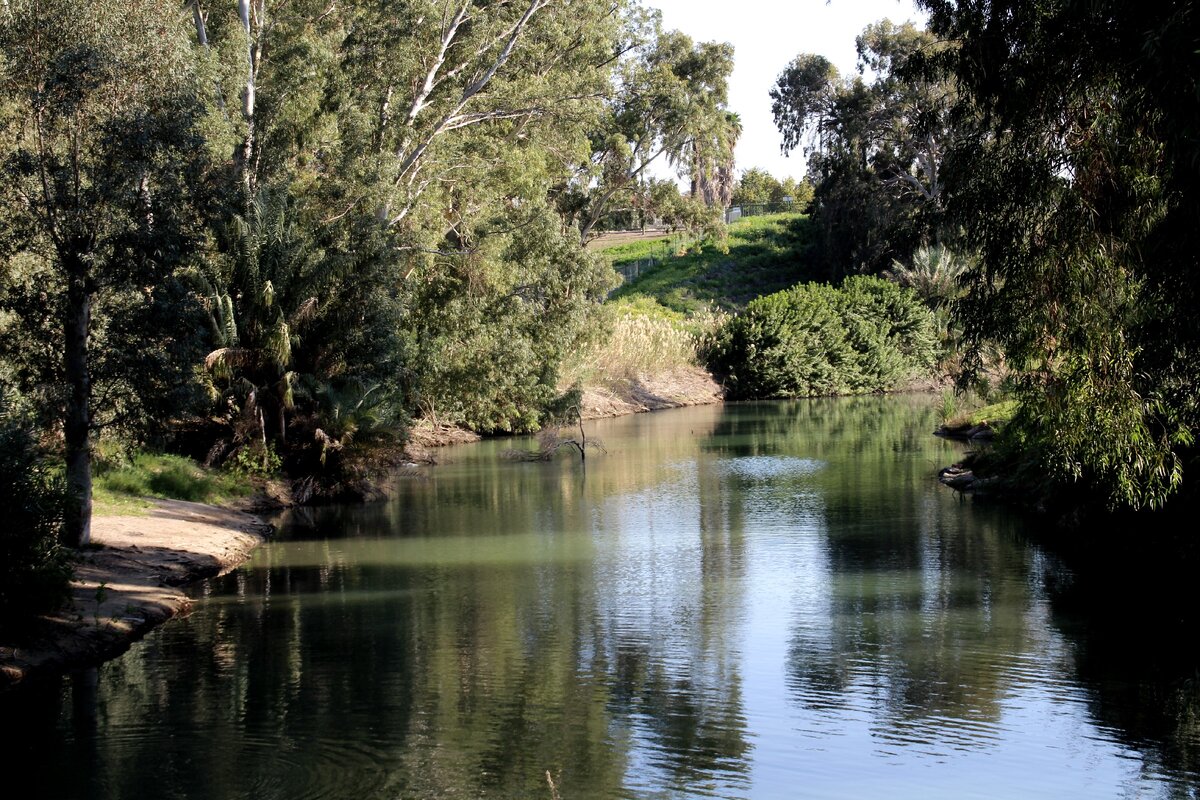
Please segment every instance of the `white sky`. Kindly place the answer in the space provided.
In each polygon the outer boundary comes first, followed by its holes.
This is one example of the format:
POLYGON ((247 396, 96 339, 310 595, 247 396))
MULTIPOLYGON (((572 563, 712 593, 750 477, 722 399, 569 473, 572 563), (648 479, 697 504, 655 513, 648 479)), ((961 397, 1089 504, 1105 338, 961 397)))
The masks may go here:
POLYGON ((728 0, 645 0, 646 5, 662 10, 664 29, 677 29, 699 41, 727 41, 735 46, 735 66, 729 85, 729 109, 739 114, 744 129, 736 151, 738 174, 750 167, 761 167, 779 179, 803 176, 805 159, 798 148, 786 159, 780 152, 781 137, 773 123, 768 94, 780 72, 798 53, 816 53, 826 57, 844 74, 854 72, 856 63, 855 39, 867 24, 887 17, 897 23, 910 20, 923 24, 927 17, 909 0, 728 0))

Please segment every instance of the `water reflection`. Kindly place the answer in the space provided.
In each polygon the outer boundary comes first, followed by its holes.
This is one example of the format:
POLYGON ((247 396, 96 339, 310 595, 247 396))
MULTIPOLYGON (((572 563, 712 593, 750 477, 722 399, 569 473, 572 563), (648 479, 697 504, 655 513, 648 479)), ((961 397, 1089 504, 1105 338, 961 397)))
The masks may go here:
POLYGON ((1015 519, 961 502, 931 480, 936 467, 954 457, 949 444, 932 438, 929 400, 862 398, 702 408, 598 423, 609 452, 582 465, 565 457, 551 464, 513 463, 497 457, 512 441, 458 449, 426 479, 403 481, 393 502, 360 508, 301 510, 245 568, 207 586, 194 616, 167 627, 98 672, 0 697, 5 729, 22 735, 3 748, 3 769, 40 775, 47 797, 553 797, 561 798, 868 796, 1196 796, 1195 654, 1176 646, 1189 622, 1153 634, 1135 622, 1163 609, 1147 600, 1125 628, 1105 624, 1114 614, 1052 556, 1029 543, 1015 519))

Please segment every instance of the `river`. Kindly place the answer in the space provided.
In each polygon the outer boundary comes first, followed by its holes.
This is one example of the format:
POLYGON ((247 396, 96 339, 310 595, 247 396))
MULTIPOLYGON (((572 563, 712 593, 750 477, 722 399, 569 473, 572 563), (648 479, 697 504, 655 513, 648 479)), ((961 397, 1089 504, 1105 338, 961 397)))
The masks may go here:
POLYGON ((929 397, 899 397, 710 406, 587 423, 607 450, 535 464, 504 458, 505 449, 536 447, 531 439, 493 441, 446 450, 443 465, 402 477, 394 500, 383 504, 295 511, 282 521, 280 534, 240 569, 197 589, 195 613, 167 625, 103 667, 0 696, 5 780, 51 798, 661 798, 935 798, 1196 797, 1200 792, 1200 729, 1196 662, 1175 629, 1130 620, 1035 539, 1012 513, 961 499, 934 479, 960 448, 929 435, 936 423, 929 397))

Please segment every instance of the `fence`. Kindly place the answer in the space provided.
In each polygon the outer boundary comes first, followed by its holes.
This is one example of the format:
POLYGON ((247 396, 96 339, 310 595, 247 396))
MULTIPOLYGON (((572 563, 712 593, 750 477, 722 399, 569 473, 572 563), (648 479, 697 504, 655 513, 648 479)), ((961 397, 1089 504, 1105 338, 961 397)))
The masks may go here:
POLYGON ((693 234, 678 232, 661 241, 652 243, 648 253, 635 259, 614 262, 613 267, 623 278, 623 282, 627 283, 635 279, 645 272, 671 259, 676 257, 698 241, 699 237, 693 234))
POLYGON ((728 224, 745 217, 788 212, 794 209, 791 198, 781 202, 771 203, 745 204, 737 206, 732 206, 725 212, 725 222, 728 224))

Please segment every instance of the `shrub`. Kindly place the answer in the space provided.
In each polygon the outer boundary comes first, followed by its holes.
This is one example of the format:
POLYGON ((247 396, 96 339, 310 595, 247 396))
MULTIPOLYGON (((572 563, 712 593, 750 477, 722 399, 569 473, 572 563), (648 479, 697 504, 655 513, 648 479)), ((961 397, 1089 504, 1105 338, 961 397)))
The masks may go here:
MULTIPOLYGON (((230 497, 246 494, 248 485, 247 476, 236 469, 230 474, 206 469, 188 458, 169 454, 137 453, 125 460, 110 459, 96 463, 95 486, 97 503, 125 511, 120 498, 163 498, 205 503, 222 503, 230 497)), ((257 453, 251 452, 234 463, 241 465, 243 460, 249 465, 246 471, 252 473, 261 466, 261 448, 257 453)), ((273 462, 276 466, 279 458, 275 456, 273 462)))
POLYGON ((70 554, 58 541, 67 495, 61 471, 54 468, 35 438, 29 418, 13 409, 14 401, 0 391, 0 509, 4 509, 5 519, 0 528, 0 627, 6 627, 41 612, 54 610, 65 600, 71 575, 70 554))
POLYGON ((846 279, 836 298, 847 328, 847 336, 857 356, 857 375, 849 376, 853 392, 880 392, 892 389, 906 380, 930 369, 937 360, 937 328, 934 317, 913 292, 878 278, 859 276, 846 279))
POLYGON ((936 329, 932 314, 912 292, 878 278, 854 276, 838 288, 820 284, 803 284, 752 301, 743 312, 724 324, 711 351, 710 366, 724 378, 728 395, 733 399, 818 396, 889 391, 932 367, 936 356, 936 329))
POLYGON ((972 260, 962 256, 941 245, 921 246, 914 252, 909 266, 893 259, 893 268, 884 273, 885 277, 889 277, 901 285, 914 289, 926 304, 932 307, 947 307, 963 293, 960 284, 962 277, 972 266, 972 260))

